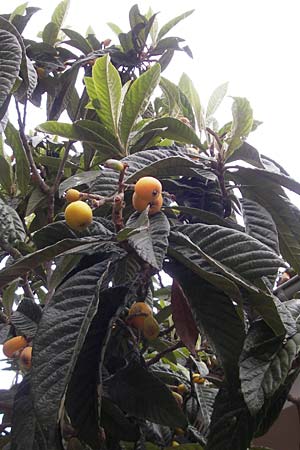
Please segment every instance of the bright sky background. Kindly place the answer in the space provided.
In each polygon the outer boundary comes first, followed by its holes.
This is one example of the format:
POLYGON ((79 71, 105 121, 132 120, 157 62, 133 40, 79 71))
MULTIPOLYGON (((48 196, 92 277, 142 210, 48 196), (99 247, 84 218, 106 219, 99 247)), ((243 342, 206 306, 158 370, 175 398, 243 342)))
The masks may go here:
MULTIPOLYGON (((256 118, 264 123, 249 137, 248 142, 283 165, 290 174, 299 181, 300 147, 298 134, 300 117, 300 70, 299 66, 300 34, 299 20, 300 4, 298 0, 192 0, 178 1, 146 0, 138 2, 123 0, 98 1, 94 0, 73 0, 66 23, 70 27, 84 34, 90 24, 100 40, 111 38, 117 43, 116 37, 105 23, 110 22, 116 23, 125 31, 129 31, 128 12, 133 4, 137 3, 142 13, 146 13, 150 5, 154 12, 160 12, 158 18, 160 26, 179 14, 191 9, 195 9, 193 15, 184 20, 173 29, 169 35, 185 38, 194 55, 194 59, 190 59, 185 53, 181 54, 177 53, 164 76, 177 83, 183 71, 189 75, 198 90, 203 105, 205 106, 213 89, 225 81, 230 81, 228 95, 247 97, 251 104, 256 118)), ((29 2, 29 6, 37 6, 44 9, 33 17, 25 33, 27 37, 35 38, 34 33, 42 29, 50 19, 52 12, 59 1, 37 0, 29 2)), ((217 116, 221 125, 230 118, 231 101, 228 97, 217 116)), ((0 13, 10 12, 22 2, 11 0, 0 3, 0 13)), ((9 379, 0 382, 0 388, 9 387, 9 379)), ((299 197, 292 196, 293 201, 300 207, 299 197)))

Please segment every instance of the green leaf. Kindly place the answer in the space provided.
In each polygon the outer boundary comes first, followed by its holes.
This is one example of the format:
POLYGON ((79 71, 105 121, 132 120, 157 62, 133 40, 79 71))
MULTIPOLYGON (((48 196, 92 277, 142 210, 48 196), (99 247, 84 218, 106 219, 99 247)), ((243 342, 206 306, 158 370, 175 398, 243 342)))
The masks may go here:
MULTIPOLYGON (((101 447, 99 439, 99 429, 98 402, 101 402, 102 416, 104 407, 104 414, 108 412, 108 400, 102 404, 103 400, 99 393, 99 365, 101 358, 103 344, 110 327, 112 319, 116 317, 125 304, 125 300, 128 289, 121 286, 100 291, 99 305, 96 313, 91 323, 82 347, 78 355, 77 361, 68 384, 66 396, 66 407, 73 426, 77 429, 78 437, 93 448, 97 448, 101 447)), ((127 437, 137 439, 139 435, 138 428, 128 421, 128 428, 127 437)), ((68 364, 66 358, 64 363, 68 364)), ((105 426, 101 419, 101 424, 105 426)), ((116 429, 114 433, 119 433, 116 429)), ((58 373, 60 370, 57 365, 58 373)))
MULTIPOLYGON (((67 280, 57 291, 43 312, 42 318, 39 324, 39 329, 34 341, 31 375, 33 390, 33 398, 34 408, 41 424, 45 431, 55 427, 66 388, 70 380, 80 351, 83 345, 91 323, 97 311, 101 286, 106 272, 107 260, 82 271, 67 280)), ((47 441, 51 443, 51 432, 48 431, 47 441)))
POLYGON ((240 373, 243 394, 248 407, 252 415, 258 412, 262 407, 267 399, 271 398, 279 388, 285 382, 292 364, 300 349, 300 330, 299 323, 297 324, 298 332, 288 339, 284 346, 281 340, 275 339, 270 332, 262 328, 260 323, 254 324, 247 337, 244 350, 241 356, 240 373))
POLYGON ((227 93, 228 87, 228 82, 222 84, 215 89, 211 95, 209 99, 207 108, 206 113, 206 119, 207 119, 213 115, 216 111, 222 102, 224 98, 227 93))
POLYGON ((271 183, 258 173, 255 173, 241 170, 243 171, 235 175, 237 181, 244 185, 241 189, 244 196, 257 202, 269 211, 276 225, 279 239, 280 252, 285 260, 298 272, 300 271, 300 211, 289 199, 282 188, 275 183, 271 183), (262 191, 261 186, 265 187, 262 191))
POLYGON ((111 22, 108 22, 107 24, 112 31, 117 35, 121 34, 122 32, 121 28, 117 25, 111 22))
POLYGON ((230 298, 214 286, 200 278, 181 264, 170 262, 164 268, 167 273, 179 282, 190 304, 193 315, 199 330, 203 330, 216 350, 217 357, 219 358, 225 371, 226 377, 234 385, 238 377, 238 368, 237 364, 243 345, 245 334, 243 322, 239 316, 237 309, 233 304, 230 298))
POLYGON ((18 282, 13 282, 3 290, 2 297, 2 303, 4 308, 4 312, 7 316, 7 317, 11 319, 11 316, 13 308, 15 297, 15 292, 18 286, 18 282))
POLYGON ((188 76, 186 73, 183 73, 180 79, 179 83, 179 87, 184 94, 185 94, 193 108, 195 116, 198 126, 199 130, 202 130, 204 128, 205 124, 203 116, 202 108, 199 95, 195 88, 195 87, 192 81, 188 76))
POLYGON ((57 120, 63 112, 67 107, 72 98, 73 92, 77 78, 78 73, 80 68, 80 61, 76 61, 72 66, 72 67, 61 74, 56 84, 55 95, 54 97, 50 97, 47 107, 47 120, 57 120))
POLYGON ((202 425, 201 429, 201 433, 206 434, 208 430, 211 421, 211 417, 213 412, 215 399, 218 392, 218 389, 199 384, 195 383, 194 386, 199 406, 199 410, 197 416, 197 420, 201 420, 202 425))
POLYGON ((246 142, 245 142, 237 149, 236 149, 234 153, 226 160, 226 164, 230 163, 234 161, 241 160, 259 168, 264 169, 264 165, 262 161, 261 157, 257 149, 252 146, 246 142))
POLYGON ((30 181, 30 169, 28 160, 18 131, 12 124, 13 123, 8 122, 5 131, 6 140, 8 145, 12 148, 14 155, 16 159, 16 173, 17 183, 22 195, 26 195, 28 190, 28 186, 30 181))
POLYGON ((254 280, 263 276, 272 275, 276 274, 279 267, 284 265, 283 261, 265 245, 251 236, 236 230, 215 225, 191 224, 176 227, 172 230, 185 234, 197 245, 201 248, 201 250, 247 279, 254 280))
POLYGON ((173 83, 167 79, 163 77, 161 77, 160 82, 160 86, 168 101, 168 115, 170 116, 174 116, 176 117, 180 112, 180 91, 177 85, 173 83))
POLYGON ((121 113, 120 134, 124 147, 128 150, 128 142, 130 134, 137 120, 145 110, 147 106, 151 96, 159 81, 160 73, 160 64, 155 64, 149 69, 134 81, 125 95, 124 102, 121 113))
POLYGON ((270 250, 279 255, 279 245, 277 229, 273 219, 270 213, 266 209, 256 202, 253 201, 246 198, 241 199, 244 223, 245 223, 245 229, 246 233, 260 241, 270 248, 270 250))
POLYGON ((59 29, 61 28, 67 15, 70 3, 70 0, 62 0, 56 7, 52 15, 51 20, 51 21, 57 25, 59 29))
POLYGON ((59 27, 56 23, 52 22, 49 22, 45 27, 43 30, 42 34, 42 38, 43 42, 50 45, 50 46, 54 46, 57 40, 59 31, 59 27))
POLYGON ((12 180, 11 167, 5 157, 0 154, 0 184, 7 194, 11 195, 12 180))
POLYGON ((116 372, 116 374, 108 379, 106 385, 112 400, 124 411, 133 416, 143 419, 147 419, 153 422, 172 427, 186 427, 186 419, 169 389, 154 375, 144 367, 132 361, 124 368, 116 372))
MULTIPOLYGON (((2 287, 14 280, 27 274, 29 271, 34 269, 45 262, 50 260, 59 255, 62 254, 68 250, 84 245, 87 241, 83 239, 64 239, 56 244, 49 246, 25 256, 26 257, 21 258, 11 265, 1 270, 0 275, 0 287, 2 287)), ((92 245, 95 245, 96 239, 93 244, 90 239, 88 242, 92 245)))
POLYGON ((26 237, 26 233, 22 222, 17 212, 13 208, 8 205, 0 198, 0 239, 14 246, 17 240, 24 241, 26 237))
POLYGON ((100 102, 101 108, 99 111, 99 116, 104 125, 116 136, 118 136, 119 106, 121 95, 122 86, 120 76, 117 69, 111 64, 109 55, 107 55, 97 59, 93 67, 92 72, 94 84, 97 96, 100 102))
POLYGON ((233 122, 230 136, 228 140, 229 145, 226 151, 226 159, 232 155, 236 149, 240 147, 245 139, 252 130, 253 120, 253 112, 249 102, 246 98, 238 97, 233 97, 234 101, 232 107, 233 122))
POLYGON ((11 318, 11 322, 15 328, 17 332, 17 334, 26 336, 27 339, 33 339, 36 334, 38 328, 38 324, 41 318, 42 314, 42 310, 40 305, 36 304, 32 299, 28 298, 24 298, 12 315, 11 318))
POLYGON ((81 141, 90 143, 97 147, 101 146, 102 151, 107 153, 107 157, 113 155, 120 157, 121 154, 119 148, 119 144, 114 135, 98 122, 89 120, 81 120, 72 124, 53 121, 48 121, 37 126, 37 129, 46 133, 58 135, 74 141, 81 141))
POLYGON ((9 19, 11 23, 12 22, 15 16, 20 15, 22 16, 26 11, 28 4, 28 2, 21 4, 15 8, 13 12, 11 14, 9 19))
POLYGON ((181 21, 192 14, 194 11, 195 10, 190 10, 174 18, 165 24, 159 31, 157 37, 157 41, 158 41, 165 35, 176 25, 181 21))
POLYGON ((56 267, 54 271, 52 273, 49 284, 49 289, 51 290, 55 290, 61 283, 64 279, 77 265, 80 261, 82 257, 82 255, 76 255, 70 254, 72 255, 66 255, 62 257, 60 261, 56 262, 56 267))
POLYGON ((33 407, 31 394, 32 396, 31 385, 29 375, 27 375, 17 387, 17 391, 15 395, 12 416, 11 448, 19 450, 27 450, 31 448, 41 448, 39 443, 44 443, 44 436, 38 422, 38 420, 33 407))
POLYGON ((139 233, 129 237, 128 242, 135 250, 139 256, 157 270, 161 270, 164 258, 167 251, 169 230, 170 228, 169 223, 165 215, 160 212, 154 215, 148 219, 148 215, 146 211, 141 214, 134 213, 129 219, 126 224, 127 227, 136 228, 144 227, 139 233))
POLYGON ((72 41, 67 41, 68 44, 73 46, 82 52, 86 55, 87 55, 93 51, 92 47, 86 38, 85 38, 79 33, 73 30, 65 28, 61 29, 71 40, 72 41))
MULTIPOLYGON (((22 58, 22 49, 16 37, 8 31, 0 29, 0 62, 1 66, 0 83, 0 108, 1 108, 11 92, 12 89, 19 74, 22 58)), ((2 117, 4 115, 2 112, 2 117)))
POLYGON ((163 138, 171 139, 175 141, 188 144, 193 144, 203 150, 203 146, 200 140, 194 130, 176 118, 168 117, 153 120, 146 125, 141 129, 139 133, 141 134, 149 130, 161 128, 162 130, 160 136, 163 138))

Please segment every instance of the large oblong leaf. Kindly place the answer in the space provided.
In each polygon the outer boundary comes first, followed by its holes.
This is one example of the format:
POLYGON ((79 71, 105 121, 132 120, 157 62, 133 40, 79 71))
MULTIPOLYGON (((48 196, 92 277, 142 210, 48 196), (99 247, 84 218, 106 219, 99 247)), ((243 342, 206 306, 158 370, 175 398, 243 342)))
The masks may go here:
POLYGON ((17 212, 3 201, 4 200, 0 199, 0 235, 2 239, 10 244, 14 244, 16 240, 21 240, 21 241, 25 240, 26 235, 23 224, 17 212))
POLYGON ((211 95, 209 99, 208 104, 206 111, 206 118, 208 118, 214 114, 222 102, 227 92, 228 86, 228 82, 222 84, 215 89, 211 95))
POLYGON ((80 272, 67 280, 57 291, 50 302, 44 310, 34 342, 32 368, 31 375, 32 379, 34 408, 44 429, 50 429, 56 424, 62 399, 90 325, 97 310, 99 299, 100 289, 107 265, 106 261, 80 272))
POLYGON ((131 415, 135 416, 142 419, 147 419, 155 423, 173 427, 186 427, 186 419, 183 413, 178 406, 169 389, 154 375, 148 370, 142 366, 132 361, 125 367, 120 370, 112 377, 110 377, 106 384, 111 398, 119 407, 131 415))
POLYGON ((12 148, 14 154, 16 159, 16 171, 17 183, 22 195, 26 195, 28 189, 30 178, 30 169, 29 164, 22 141, 21 141, 18 130, 14 127, 12 123, 8 122, 5 130, 5 134, 8 145, 12 148))
POLYGON ((284 262, 273 252, 265 245, 256 239, 240 231, 215 225, 192 224, 174 227, 174 231, 180 232, 186 235, 206 253, 230 268, 247 279, 254 280, 263 276, 275 275, 279 267, 284 266, 284 262))
POLYGON ((135 123, 138 117, 142 115, 148 104, 150 98, 159 81, 160 73, 160 64, 155 64, 132 83, 124 98, 124 102, 121 113, 120 130, 120 134, 122 142, 125 148, 128 148, 128 139, 135 123))
POLYGON ((101 120, 108 130, 109 130, 117 136, 118 132, 119 106, 121 96, 122 86, 120 76, 117 70, 110 61, 108 53, 107 55, 97 59, 92 70, 92 75, 97 96, 101 106, 97 111, 101 120))
POLYGON ((148 220, 148 215, 145 210, 141 215, 134 213, 127 222, 126 226, 134 229, 136 228, 141 230, 128 239, 129 244, 133 247, 139 256, 157 270, 161 270, 162 268, 164 258, 167 251, 168 243, 168 238, 170 227, 169 223, 165 215, 160 211, 148 220))
POLYGON ((231 133, 229 140, 229 144, 228 148, 226 152, 226 159, 232 155, 236 149, 240 147, 245 139, 252 130, 253 122, 253 112, 249 102, 246 98, 239 97, 235 97, 232 107, 232 111, 233 119, 231 133))
POLYGON ((273 219, 270 213, 263 207, 256 202, 248 199, 244 197, 241 201, 242 205, 243 216, 245 224, 245 230, 249 235, 254 237, 263 243, 273 251, 274 253, 279 254, 279 246, 277 229, 273 219))
POLYGON ((159 31, 157 37, 157 41, 158 41, 164 36, 176 25, 181 21, 192 14, 194 11, 195 10, 190 10, 174 18, 166 23, 159 31))
POLYGON ((16 79, 19 73, 21 63, 22 59, 22 50, 16 37, 8 31, 0 29, 0 63, 1 67, 0 80, 0 108, 1 108, 11 91, 14 85, 16 79))

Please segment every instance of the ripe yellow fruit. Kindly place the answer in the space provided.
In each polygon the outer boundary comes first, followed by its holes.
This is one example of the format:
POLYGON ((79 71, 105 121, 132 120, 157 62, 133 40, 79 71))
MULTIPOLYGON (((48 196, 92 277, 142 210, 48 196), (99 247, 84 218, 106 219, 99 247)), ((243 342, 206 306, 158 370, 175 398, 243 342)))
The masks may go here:
POLYGON ((28 345, 28 343, 24 336, 17 336, 10 339, 4 343, 3 348, 3 352, 6 357, 11 358, 16 352, 21 350, 28 345))
POLYGON ((180 444, 176 441, 172 441, 171 446, 173 447, 180 446, 180 444))
POLYGON ((155 214, 160 211, 161 208, 163 203, 163 198, 161 194, 159 194, 157 198, 154 199, 150 202, 146 200, 141 198, 135 193, 134 193, 132 197, 132 204, 135 210, 139 212, 140 212, 144 211, 147 207, 150 204, 149 213, 150 216, 155 214))
POLYGON ((28 347, 30 346, 24 348, 20 355, 20 359, 21 363, 24 368, 29 369, 31 368, 32 350, 32 347, 28 347))
POLYGON ((65 219, 69 227, 77 231, 81 231, 87 228, 91 224, 93 217, 92 210, 88 204, 80 200, 78 200, 71 203, 66 207, 65 212, 65 219))
POLYGON ((199 384, 204 384, 205 380, 206 382, 205 378, 201 377, 202 376, 198 373, 193 373, 192 378, 193 382, 199 384))
POLYGON ((160 328, 158 323, 155 318, 151 315, 145 318, 142 331, 145 338, 149 340, 153 340, 157 338, 160 332, 160 328))
POLYGON ((142 330, 144 326, 144 322, 145 320, 148 316, 152 316, 152 311, 150 307, 144 302, 136 302, 130 307, 127 319, 127 323, 134 328, 142 330))
POLYGON ((153 201, 155 199, 161 194, 162 190, 162 186, 159 180, 153 177, 149 176, 145 177, 143 177, 139 179, 135 185, 135 192, 137 196, 141 199, 146 200, 148 203, 153 201))
POLYGON ((76 201, 80 199, 80 192, 78 190, 74 189, 70 189, 66 191, 66 193, 65 197, 67 202, 70 203, 76 201))
POLYGON ((179 384, 177 387, 177 389, 178 393, 183 394, 187 393, 189 391, 186 385, 184 384, 179 384))
POLYGON ((183 398, 179 393, 172 391, 172 394, 176 401, 179 407, 182 407, 183 403, 183 398))

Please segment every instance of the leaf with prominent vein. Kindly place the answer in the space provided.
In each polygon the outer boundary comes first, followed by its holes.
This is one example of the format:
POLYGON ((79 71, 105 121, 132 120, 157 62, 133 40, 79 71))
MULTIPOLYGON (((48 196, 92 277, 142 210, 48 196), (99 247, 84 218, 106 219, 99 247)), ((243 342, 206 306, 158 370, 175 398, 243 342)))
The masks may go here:
POLYGON ((18 131, 9 121, 5 129, 5 134, 8 145, 12 148, 14 154, 16 159, 16 174, 18 186, 20 190, 22 195, 26 195, 28 189, 30 178, 30 169, 28 160, 21 140, 18 131))
POLYGON ((138 228, 144 226, 140 231, 140 232, 128 238, 129 244, 133 247, 139 256, 157 270, 161 270, 162 268, 164 258, 167 251, 169 230, 170 228, 169 223, 165 215, 161 211, 148 219, 146 210, 141 215, 134 213, 127 222, 126 226, 133 228, 137 227, 138 228))
POLYGON ((109 54, 100 58, 98 58, 93 66, 92 73, 95 88, 97 96, 100 102, 101 107, 98 112, 102 122, 107 128, 110 131, 116 136, 118 136, 119 104, 120 103, 122 86, 120 76, 117 69, 111 64, 109 54))
MULTIPOLYGON (((84 245, 87 242, 83 239, 64 239, 56 244, 49 246, 28 255, 18 260, 13 264, 5 268, 0 271, 0 287, 2 287, 14 280, 27 274, 29 271, 34 269, 45 262, 50 260, 59 255, 62 254, 68 250, 84 245)), ((97 242, 96 238, 93 244, 90 239, 89 243, 93 246, 97 242)))
POLYGON ((180 79, 179 83, 179 87, 184 94, 185 94, 193 108, 195 116, 198 126, 199 130, 203 129, 205 125, 205 123, 203 115, 202 108, 199 95, 192 81, 188 76, 186 73, 183 73, 180 79))
POLYGON ((39 329, 34 341, 31 375, 32 379, 34 408, 43 428, 48 431, 48 442, 51 441, 51 427, 55 427, 65 391, 70 380, 80 351, 83 345, 91 323, 97 311, 101 289, 106 272, 107 260, 84 270, 70 278, 57 290, 51 301, 44 310, 42 318, 39 324, 39 329))
POLYGON ((246 234, 247 233, 260 241, 270 248, 274 253, 279 254, 279 245, 277 229, 273 219, 270 213, 263 207, 258 203, 243 197, 241 201, 246 234))
POLYGON ((157 36, 156 41, 158 41, 164 36, 176 25, 181 21, 192 14, 194 12, 194 8, 193 10, 186 11, 186 12, 174 18, 166 23, 159 31, 157 36))
POLYGON ((222 84, 215 89, 211 95, 209 99, 208 104, 206 111, 206 119, 207 119, 214 114, 222 102, 227 92, 228 88, 228 82, 222 84))
POLYGON ((126 149, 128 148, 128 143, 131 132, 137 120, 145 110, 148 104, 150 98, 159 81, 160 73, 160 64, 155 64, 132 83, 124 98, 123 106, 121 111, 120 128, 120 136, 123 144, 126 149))
POLYGON ((0 49, 0 62, 1 66, 0 83, 0 108, 1 108, 11 91, 18 76, 21 64, 22 56, 22 50, 16 37, 8 31, 0 29, 0 40, 1 44, 0 49))
POLYGON ((237 148, 239 148, 252 129, 253 121, 253 112, 249 102, 246 98, 238 97, 233 97, 234 101, 232 107, 232 111, 233 119, 231 132, 230 136, 228 140, 229 144, 228 148, 226 152, 226 159, 232 155, 237 148))

